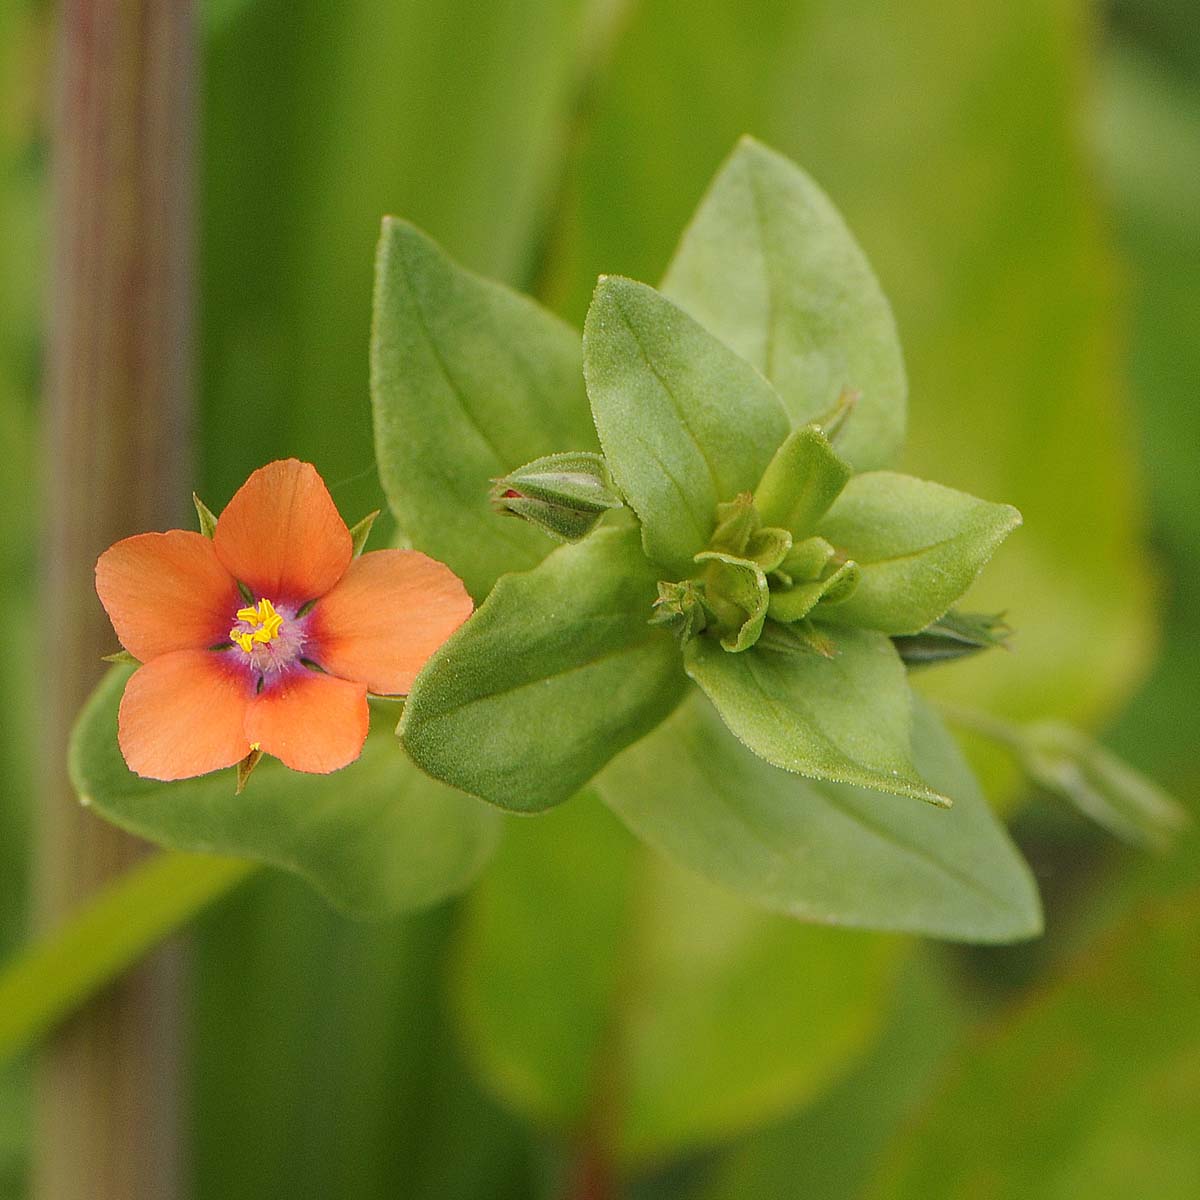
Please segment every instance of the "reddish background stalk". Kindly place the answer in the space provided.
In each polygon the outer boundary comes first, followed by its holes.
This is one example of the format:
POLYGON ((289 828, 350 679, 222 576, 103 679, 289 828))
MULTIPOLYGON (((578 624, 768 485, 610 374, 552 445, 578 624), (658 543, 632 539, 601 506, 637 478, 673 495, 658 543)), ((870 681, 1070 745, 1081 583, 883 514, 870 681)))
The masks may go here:
MULTIPOLYGON (((193 252, 194 17, 191 0, 62 0, 58 15, 53 155, 54 214, 45 428, 42 626, 44 732, 38 872, 39 920, 49 929, 97 886, 144 853, 142 845, 79 809, 66 778, 64 754, 72 717, 101 672, 100 656, 117 645, 92 588, 92 568, 99 552, 123 535, 177 524, 188 492, 193 252)), ((168 949, 148 961, 75 1017, 47 1047, 39 1071, 34 1195, 42 1200, 142 1200, 179 1195, 179 953, 168 949)))

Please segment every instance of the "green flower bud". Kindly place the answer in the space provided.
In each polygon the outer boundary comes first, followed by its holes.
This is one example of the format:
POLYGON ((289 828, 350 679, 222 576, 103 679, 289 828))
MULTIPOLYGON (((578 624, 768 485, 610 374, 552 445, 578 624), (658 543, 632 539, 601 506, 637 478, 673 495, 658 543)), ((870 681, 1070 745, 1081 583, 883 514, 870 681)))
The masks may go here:
POLYGON ((738 494, 735 500, 717 505, 717 524, 707 549, 712 551, 751 561, 766 572, 775 570, 792 548, 792 536, 786 529, 764 526, 751 492, 738 494))
POLYGON ((917 634, 896 636, 892 640, 903 661, 911 668, 916 668, 959 659, 993 647, 1004 645, 1012 632, 1001 614, 960 613, 952 610, 917 634))
POLYGON ((578 541, 591 532, 605 512, 622 506, 603 457, 592 452, 571 452, 550 455, 537 459, 493 482, 491 500, 496 509, 529 521, 557 540, 568 542, 578 541))
POLYGON ((678 582, 660 581, 658 585, 658 598, 654 603, 654 614, 649 623, 669 628, 682 644, 704 631, 708 622, 700 587, 693 579, 678 582))
POLYGON ((709 612, 714 616, 722 647, 729 652, 740 652, 750 648, 758 640, 767 611, 769 591, 765 574, 755 562, 716 551, 705 551, 695 556, 695 561, 705 564, 704 596, 709 612))

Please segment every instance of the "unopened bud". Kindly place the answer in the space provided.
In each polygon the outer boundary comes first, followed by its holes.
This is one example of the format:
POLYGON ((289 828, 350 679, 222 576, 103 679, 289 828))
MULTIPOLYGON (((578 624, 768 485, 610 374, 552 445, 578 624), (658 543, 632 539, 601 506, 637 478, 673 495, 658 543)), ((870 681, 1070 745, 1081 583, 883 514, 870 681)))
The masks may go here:
POLYGON ((603 457, 593 452, 571 452, 551 455, 537 459, 493 482, 491 501, 498 511, 506 512, 531 522, 556 539, 568 542, 578 541, 591 532, 605 512, 622 506, 603 457))
POLYGON ((699 585, 692 579, 677 582, 663 581, 658 582, 658 599, 653 603, 654 613, 650 620, 651 624, 665 627, 671 630, 682 644, 701 633, 707 627, 707 617, 699 585))
POLYGON ((1000 614, 963 613, 952 610, 917 634, 893 637, 893 642, 902 660, 909 666, 915 668, 963 658, 990 648, 1004 645, 1012 631, 1000 614))

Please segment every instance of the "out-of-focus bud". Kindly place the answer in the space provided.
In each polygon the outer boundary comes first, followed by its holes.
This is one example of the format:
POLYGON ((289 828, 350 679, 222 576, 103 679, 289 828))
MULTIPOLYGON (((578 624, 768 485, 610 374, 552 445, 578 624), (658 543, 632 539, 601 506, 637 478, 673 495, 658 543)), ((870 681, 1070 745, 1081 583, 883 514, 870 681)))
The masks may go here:
POLYGON ((557 540, 571 542, 580 540, 594 528, 606 511, 622 506, 603 457, 593 452, 570 452, 550 455, 537 459, 493 482, 491 500, 496 509, 529 521, 557 540))
POLYGON ((659 581, 658 586, 658 598, 653 605, 654 613, 649 623, 669 628, 682 644, 704 631, 708 622, 700 587, 695 580, 684 580, 679 582, 659 581))
POLYGON ((962 658, 993 647, 1004 645, 1012 631, 1000 614, 963 613, 952 610, 917 634, 896 636, 892 640, 902 660, 912 668, 927 666, 962 658))
POLYGON ((1039 784, 1065 798, 1086 816, 1129 843, 1162 852, 1169 849, 1175 837, 1190 823, 1187 813, 1169 794, 1107 749, 1077 729, 1059 722, 1045 721, 1026 726, 1013 746, 1028 773, 1039 784))

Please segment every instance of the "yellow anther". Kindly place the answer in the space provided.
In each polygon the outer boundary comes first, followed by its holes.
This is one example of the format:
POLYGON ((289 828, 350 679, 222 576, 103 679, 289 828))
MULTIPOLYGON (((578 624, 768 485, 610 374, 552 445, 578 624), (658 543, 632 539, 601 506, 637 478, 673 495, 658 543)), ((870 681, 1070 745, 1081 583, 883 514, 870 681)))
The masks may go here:
POLYGON ((275 610, 271 601, 262 598, 256 606, 245 607, 237 611, 236 616, 237 620, 251 627, 252 633, 236 627, 230 630, 230 640, 248 654, 252 652, 257 645, 266 645, 279 636, 284 618, 275 610))

